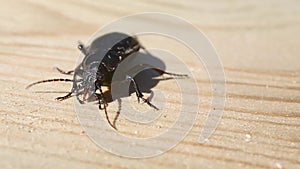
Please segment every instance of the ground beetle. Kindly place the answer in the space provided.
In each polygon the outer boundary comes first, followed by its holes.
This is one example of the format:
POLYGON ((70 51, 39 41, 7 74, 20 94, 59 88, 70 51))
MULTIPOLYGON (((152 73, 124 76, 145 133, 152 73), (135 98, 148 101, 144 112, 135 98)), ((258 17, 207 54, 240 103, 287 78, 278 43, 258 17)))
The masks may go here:
MULTIPOLYGON (((68 71, 64 71, 57 67, 55 67, 60 73, 68 75, 73 75, 73 79, 51 79, 39 81, 31 84, 26 87, 27 88, 40 83, 60 81, 73 82, 73 86, 70 92, 66 95, 61 97, 57 97, 56 100, 62 101, 73 96, 83 95, 82 99, 77 98, 80 103, 84 103, 85 101, 89 101, 93 98, 97 98, 100 110, 104 109, 107 121, 112 127, 116 129, 115 125, 111 123, 108 117, 106 109, 107 101, 105 100, 103 92, 101 88, 103 86, 111 87, 112 79, 115 71, 118 66, 124 59, 137 52, 141 49, 145 49, 139 42, 136 37, 130 36, 122 33, 112 32, 114 33, 109 33, 102 36, 96 41, 92 42, 90 46, 86 47, 80 42, 79 43, 78 48, 82 53, 85 56, 83 60, 74 70, 68 71), (98 89, 99 93, 95 93, 98 89)), ((138 85, 133 77, 127 76, 128 80, 130 80, 133 85, 139 103, 141 100, 149 105, 155 109, 159 109, 151 103, 150 103, 149 99, 144 98, 143 94, 140 90, 138 85)), ((166 72, 160 69, 154 69, 161 74, 168 74, 174 76, 187 77, 187 75, 182 74, 178 74, 166 72)))

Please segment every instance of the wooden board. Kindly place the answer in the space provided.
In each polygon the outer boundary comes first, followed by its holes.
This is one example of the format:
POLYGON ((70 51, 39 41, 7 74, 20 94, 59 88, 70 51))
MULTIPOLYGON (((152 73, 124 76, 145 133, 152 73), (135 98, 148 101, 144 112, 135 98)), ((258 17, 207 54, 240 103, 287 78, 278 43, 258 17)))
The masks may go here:
MULTIPOLYGON (((284 1, 237 1, 225 0, 220 2, 202 1, 131 1, 92 1, 88 2, 71 0, 61 1, 31 0, 25 1, 1 1, 0 11, 0 79, 1 85, 0 104, 0 168, 112 168, 116 169, 135 168, 289 168, 300 168, 300 59, 299 38, 300 20, 299 1, 294 0, 284 1), (205 33, 217 49, 224 66, 227 87, 225 111, 222 119, 216 131, 206 144, 198 144, 197 139, 207 117, 206 113, 211 107, 210 102, 211 96, 209 79, 204 67, 194 64, 190 55, 172 45, 164 45, 182 57, 195 75, 202 99, 201 112, 197 117, 195 125, 185 139, 174 148, 160 156, 138 160, 121 157, 107 152, 95 145, 84 132, 78 121, 72 100, 58 102, 53 99, 65 93, 36 93, 32 91, 69 91, 70 84, 43 84, 31 90, 25 90, 26 85, 37 80, 63 76, 51 68, 58 66, 67 70, 75 67, 79 53, 76 47, 78 40, 85 41, 102 26, 116 19, 134 13, 148 11, 165 12, 184 18, 205 33)), ((138 137, 150 137, 161 132, 172 124, 172 111, 170 107, 167 114, 157 127, 137 126, 121 118, 118 122, 120 132, 138 137)), ((168 86, 177 84, 171 81, 160 83, 157 87, 162 90, 167 90, 171 93, 172 105, 176 107, 181 102, 175 101, 178 91, 168 86)), ((146 38, 143 42, 146 46, 163 46, 163 43, 146 38)))

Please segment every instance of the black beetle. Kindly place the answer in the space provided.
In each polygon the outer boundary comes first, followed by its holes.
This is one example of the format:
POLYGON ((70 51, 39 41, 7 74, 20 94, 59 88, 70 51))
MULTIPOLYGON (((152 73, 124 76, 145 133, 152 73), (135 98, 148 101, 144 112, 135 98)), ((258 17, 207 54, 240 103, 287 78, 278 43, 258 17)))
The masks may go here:
MULTIPOLYGON (((73 74, 73 79, 51 79, 39 81, 31 84, 26 87, 27 88, 40 83, 58 81, 73 82, 73 86, 70 92, 66 95, 61 97, 57 97, 56 100, 62 101, 71 97, 75 94, 75 96, 82 95, 82 99, 77 98, 80 103, 84 103, 86 101, 90 101, 94 96, 98 99, 99 109, 104 109, 106 117, 108 122, 112 127, 116 129, 115 125, 111 124, 106 111, 107 101, 105 100, 103 92, 101 88, 103 86, 111 87, 112 79, 115 71, 118 66, 124 59, 137 52, 141 49, 145 49, 141 45, 136 38, 125 34, 121 33, 114 32, 101 36, 98 40, 93 42, 90 46, 86 47, 81 43, 79 42, 78 48, 85 56, 83 60, 74 70, 68 71, 64 71, 56 67, 59 72, 63 74, 69 75, 73 74), (99 93, 95 93, 98 89, 99 93)), ((145 98, 140 90, 138 85, 133 77, 127 75, 127 80, 131 81, 135 90, 136 95, 139 103, 141 98, 141 100, 146 103, 153 108, 158 110, 158 108, 152 104, 151 104, 149 100, 145 98)), ((181 74, 177 74, 166 72, 160 69, 154 69, 161 74, 168 74, 174 76, 188 77, 187 75, 181 74)))

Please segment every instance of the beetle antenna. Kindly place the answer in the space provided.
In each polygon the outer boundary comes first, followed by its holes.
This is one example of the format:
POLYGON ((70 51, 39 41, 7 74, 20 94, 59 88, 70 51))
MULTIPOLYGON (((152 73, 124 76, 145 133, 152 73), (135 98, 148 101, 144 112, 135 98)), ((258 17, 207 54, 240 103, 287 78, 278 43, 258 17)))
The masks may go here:
POLYGON ((26 89, 27 89, 37 84, 49 82, 56 82, 60 81, 69 82, 73 82, 73 80, 71 79, 48 79, 46 80, 38 81, 27 86, 26 89))

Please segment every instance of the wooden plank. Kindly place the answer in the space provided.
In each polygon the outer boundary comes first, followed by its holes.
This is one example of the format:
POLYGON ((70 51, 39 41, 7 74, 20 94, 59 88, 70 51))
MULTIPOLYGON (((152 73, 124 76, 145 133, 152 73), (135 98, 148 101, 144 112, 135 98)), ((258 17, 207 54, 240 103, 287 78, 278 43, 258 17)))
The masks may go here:
MULTIPOLYGON (((0 79, 1 83, 0 128, 0 168, 113 168, 117 169, 136 168, 300 168, 300 74, 299 49, 300 39, 296 37, 300 26, 299 2, 295 0, 285 1, 232 1, 228 0, 220 2, 200 1, 179 2, 167 1, 93 1, 87 2, 71 0, 63 1, 2 1, 0 8, 0 36, 0 79), (138 160, 121 157, 109 153, 96 146, 83 131, 78 121, 72 100, 57 102, 54 98, 65 93, 33 93, 33 90, 25 90, 26 85, 37 80, 61 76, 51 68, 56 65, 68 70, 74 68, 79 54, 76 48, 77 40, 86 41, 99 28, 115 19, 131 14, 146 11, 156 11, 170 13, 186 19, 204 32, 215 46, 222 60, 226 76, 227 100, 223 117, 216 131, 206 144, 198 144, 197 139, 207 117, 206 113, 210 108, 211 95, 209 78, 204 67, 196 64, 188 50, 179 46, 177 42, 159 41, 146 37, 140 39, 146 47, 158 47, 162 46, 180 56, 195 75, 195 80, 200 90, 201 100, 201 113, 197 117, 195 125, 185 139, 173 149, 160 156, 138 160)), ((137 137, 150 137, 165 131, 179 117, 171 112, 181 104, 176 98, 180 93, 173 81, 159 83, 156 88, 170 93, 170 105, 165 114, 155 125, 149 126, 133 124, 121 117, 118 122, 119 131, 126 135, 137 137)), ((52 90, 65 91, 70 89, 70 84, 44 84, 33 89, 39 91, 52 90)), ((114 110, 114 105, 108 108, 114 110)), ((134 94, 130 98, 135 99, 134 94)))

